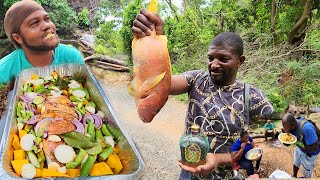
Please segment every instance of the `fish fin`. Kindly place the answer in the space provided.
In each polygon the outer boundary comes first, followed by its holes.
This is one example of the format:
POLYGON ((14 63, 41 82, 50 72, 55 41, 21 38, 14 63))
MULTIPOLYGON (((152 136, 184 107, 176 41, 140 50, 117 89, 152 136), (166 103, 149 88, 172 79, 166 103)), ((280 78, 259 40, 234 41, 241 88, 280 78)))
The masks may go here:
POLYGON ((137 95, 136 86, 136 82, 134 78, 128 86, 128 90, 129 94, 133 95, 131 96, 136 96, 137 95))
POLYGON ((161 82, 161 80, 165 77, 166 73, 167 72, 163 72, 163 73, 156 76, 148 79, 142 84, 141 89, 142 92, 146 92, 148 91, 161 82))
POLYGON ((155 12, 153 13, 157 12, 158 2, 159 4, 158 0, 151 0, 150 5, 149 3, 148 11, 151 12, 155 12))

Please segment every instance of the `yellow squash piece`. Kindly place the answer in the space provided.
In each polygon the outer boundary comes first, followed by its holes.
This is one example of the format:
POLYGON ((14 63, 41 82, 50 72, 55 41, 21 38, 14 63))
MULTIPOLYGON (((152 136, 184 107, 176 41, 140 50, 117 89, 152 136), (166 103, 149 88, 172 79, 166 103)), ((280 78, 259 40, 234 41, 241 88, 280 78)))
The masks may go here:
POLYGON ((45 167, 42 171, 42 178, 49 177, 69 177, 68 175, 57 171, 58 170, 50 169, 45 169, 45 167))
POLYGON ((31 77, 32 80, 36 80, 39 79, 39 76, 36 74, 32 74, 31 77))
POLYGON ((35 177, 42 177, 42 170, 38 168, 36 168, 36 173, 35 177))
POLYGON ((18 150, 14 150, 14 160, 22 160, 26 159, 26 154, 24 150, 20 149, 18 150))
POLYGON ((17 150, 21 149, 20 142, 20 140, 17 134, 13 134, 13 138, 12 145, 15 150, 17 150))
POLYGON ((29 125, 27 123, 23 129, 27 131, 29 130, 29 125))
POLYGON ((117 155, 112 153, 108 158, 107 161, 107 163, 112 170, 113 170, 114 174, 118 174, 122 169, 123 167, 120 159, 117 155))
POLYGON ((21 160, 15 160, 11 161, 11 164, 14 170, 19 177, 21 175, 21 171, 22 167, 24 164, 28 164, 29 162, 29 160, 25 159, 21 160))
POLYGON ((80 169, 67 169, 66 173, 69 177, 70 175, 70 178, 74 178, 79 176, 80 174, 80 169))
POLYGON ((113 147, 113 153, 118 154, 119 152, 119 150, 117 148, 113 147))
POLYGON ((107 163, 103 162, 99 162, 101 163, 94 164, 91 170, 90 175, 91 176, 102 176, 106 175, 113 174, 113 172, 110 167, 109 167, 107 163))
POLYGON ((27 131, 25 130, 19 130, 19 137, 20 139, 25 135, 27 134, 27 131))
MULTIPOLYGON (((150 36, 140 37, 142 38, 135 37, 132 43, 133 71, 134 78, 130 85, 128 89, 130 94, 132 94, 135 98, 137 109, 140 119, 144 122, 151 122, 155 115, 159 112, 166 102, 168 98, 170 89, 171 81, 171 69, 170 58, 169 53, 167 47, 167 40, 166 36, 162 35, 156 35, 156 31, 152 31, 150 36)), ((148 10, 151 12, 156 12, 158 3, 158 0, 152 0, 148 10)))

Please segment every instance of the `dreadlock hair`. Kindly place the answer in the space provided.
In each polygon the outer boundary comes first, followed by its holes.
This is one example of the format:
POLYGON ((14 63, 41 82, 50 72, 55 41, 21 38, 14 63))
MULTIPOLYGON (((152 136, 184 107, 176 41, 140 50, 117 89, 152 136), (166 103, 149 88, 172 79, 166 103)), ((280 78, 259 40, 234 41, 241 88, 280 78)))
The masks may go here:
POLYGON ((225 48, 233 51, 236 55, 241 56, 243 55, 243 41, 239 35, 233 32, 223 32, 225 33, 221 33, 215 37, 212 41, 210 45, 213 46, 213 45, 216 46, 224 47, 225 48))

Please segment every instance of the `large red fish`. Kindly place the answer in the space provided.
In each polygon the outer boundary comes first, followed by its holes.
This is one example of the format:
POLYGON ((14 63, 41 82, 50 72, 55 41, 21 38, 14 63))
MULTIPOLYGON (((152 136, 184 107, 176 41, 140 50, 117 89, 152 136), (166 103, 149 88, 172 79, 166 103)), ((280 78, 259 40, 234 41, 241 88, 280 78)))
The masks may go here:
MULTIPOLYGON (((151 122, 155 115, 159 112, 166 102, 168 98, 171 81, 171 69, 169 53, 167 47, 167 40, 166 36, 162 35, 156 35, 156 31, 152 31, 151 35, 146 37, 138 38, 134 38, 132 45, 133 68, 133 72, 134 78, 129 87, 129 91, 135 98, 137 109, 139 115, 141 120, 145 122, 151 122)), ((152 0, 148 10, 151 12, 155 12, 157 5, 157 1, 152 0)))

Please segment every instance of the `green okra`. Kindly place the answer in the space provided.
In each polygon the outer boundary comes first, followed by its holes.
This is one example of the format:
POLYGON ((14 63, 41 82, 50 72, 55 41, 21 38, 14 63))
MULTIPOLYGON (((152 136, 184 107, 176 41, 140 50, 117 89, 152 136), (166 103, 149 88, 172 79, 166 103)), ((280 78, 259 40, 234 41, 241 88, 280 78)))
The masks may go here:
POLYGON ((66 166, 67 169, 75 169, 79 164, 80 166, 80 164, 84 158, 87 154, 87 152, 83 149, 80 148, 79 152, 74 161, 72 162, 67 163, 66 166))
POLYGON ((103 150, 103 152, 99 154, 99 160, 104 161, 112 154, 113 150, 112 146, 108 146, 107 148, 103 150))
POLYGON ((100 144, 101 144, 102 148, 104 148, 108 145, 107 144, 103 136, 101 129, 96 129, 96 142, 100 144))
POLYGON ((38 154, 38 162, 40 163, 45 161, 45 156, 43 150, 41 150, 38 154))
POLYGON ((93 142, 95 142, 95 129, 94 124, 89 122, 88 125, 88 133, 90 136, 90 140, 93 142))
POLYGON ((38 158, 37 157, 33 151, 27 151, 28 158, 32 165, 33 164, 35 167, 40 168, 40 163, 38 162, 38 158))
POLYGON ((81 163, 83 159, 86 155, 87 153, 84 149, 80 149, 80 150, 74 161, 75 162, 79 164, 81 163))
POLYGON ((91 156, 90 154, 87 159, 83 165, 82 166, 80 171, 80 175, 81 177, 85 177, 88 176, 97 158, 97 155, 91 156))
POLYGON ((103 124, 101 128, 101 130, 104 136, 112 136, 112 135, 108 129, 107 128, 106 124, 103 124))

